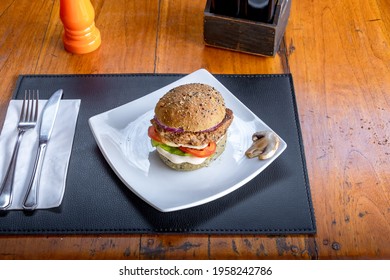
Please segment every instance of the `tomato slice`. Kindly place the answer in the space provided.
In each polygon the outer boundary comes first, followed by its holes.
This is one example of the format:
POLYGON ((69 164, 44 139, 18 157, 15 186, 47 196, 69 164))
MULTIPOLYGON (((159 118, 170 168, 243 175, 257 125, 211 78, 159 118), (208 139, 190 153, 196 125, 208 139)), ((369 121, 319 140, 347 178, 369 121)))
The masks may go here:
POLYGON ((184 147, 180 147, 178 148, 184 152, 185 152, 197 157, 204 158, 211 156, 216 150, 216 143, 214 142, 210 142, 208 146, 203 149, 196 149, 184 147))
POLYGON ((156 130, 153 126, 150 126, 148 129, 148 136, 152 139, 158 142, 162 142, 161 138, 160 136, 156 130))

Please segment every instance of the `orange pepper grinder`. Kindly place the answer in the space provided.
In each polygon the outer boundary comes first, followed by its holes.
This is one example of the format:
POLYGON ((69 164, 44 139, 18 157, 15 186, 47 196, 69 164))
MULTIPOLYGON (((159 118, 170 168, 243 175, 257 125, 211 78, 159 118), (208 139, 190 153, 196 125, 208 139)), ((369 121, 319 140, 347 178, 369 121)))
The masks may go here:
POLYGON ((101 43, 100 31, 96 28, 94 18, 95 20, 95 12, 90 0, 60 0, 60 17, 64 27, 63 42, 66 50, 72 53, 79 54, 83 54, 91 52, 97 49, 101 43))

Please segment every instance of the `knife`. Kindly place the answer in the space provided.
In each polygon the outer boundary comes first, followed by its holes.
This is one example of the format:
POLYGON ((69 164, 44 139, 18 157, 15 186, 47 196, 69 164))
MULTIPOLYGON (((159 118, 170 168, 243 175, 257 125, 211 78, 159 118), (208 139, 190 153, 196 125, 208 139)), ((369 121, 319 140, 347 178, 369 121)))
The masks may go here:
POLYGON ((45 105, 42 114, 40 123, 39 140, 39 144, 37 153, 32 174, 29 183, 25 197, 22 205, 25 210, 35 210, 37 206, 38 198, 38 189, 40 181, 40 176, 42 168, 42 165, 46 150, 46 148, 51 136, 61 99, 64 91, 60 89, 55 92, 52 95, 45 105))

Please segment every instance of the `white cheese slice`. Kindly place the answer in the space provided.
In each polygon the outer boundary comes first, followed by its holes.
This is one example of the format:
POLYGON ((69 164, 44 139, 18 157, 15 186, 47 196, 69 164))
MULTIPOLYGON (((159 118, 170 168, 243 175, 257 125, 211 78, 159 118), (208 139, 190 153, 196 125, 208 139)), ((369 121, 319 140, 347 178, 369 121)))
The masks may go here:
POLYGON ((188 145, 184 144, 178 145, 172 142, 166 141, 163 142, 163 143, 169 146, 174 147, 179 147, 179 146, 188 148, 197 149, 203 149, 207 147, 208 145, 209 144, 205 144, 200 146, 196 146, 188 145))
POLYGON ((181 156, 173 154, 170 153, 158 146, 156 147, 157 151, 164 156, 169 159, 172 163, 177 164, 185 163, 185 162, 193 164, 200 164, 204 162, 207 158, 201 158, 193 156, 181 156))

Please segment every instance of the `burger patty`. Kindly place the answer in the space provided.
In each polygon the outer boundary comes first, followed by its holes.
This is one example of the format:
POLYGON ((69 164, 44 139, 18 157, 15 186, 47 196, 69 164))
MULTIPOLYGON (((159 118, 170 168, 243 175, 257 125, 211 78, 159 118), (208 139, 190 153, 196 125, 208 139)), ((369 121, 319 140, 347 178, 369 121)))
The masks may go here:
POLYGON ((227 130, 231 124, 233 120, 233 113, 231 109, 226 108, 226 113, 225 117, 221 123, 214 130, 208 131, 204 131, 192 132, 188 131, 178 132, 174 132, 168 131, 159 125, 158 124, 155 119, 152 119, 151 122, 159 134, 163 142, 172 142, 178 145, 185 145, 200 146, 205 145, 211 142, 217 142, 222 136, 226 134, 227 130))

